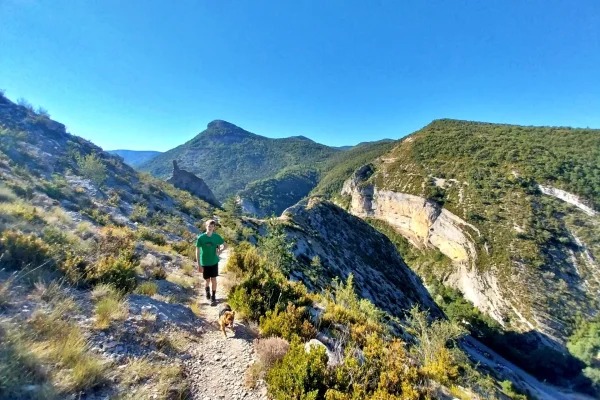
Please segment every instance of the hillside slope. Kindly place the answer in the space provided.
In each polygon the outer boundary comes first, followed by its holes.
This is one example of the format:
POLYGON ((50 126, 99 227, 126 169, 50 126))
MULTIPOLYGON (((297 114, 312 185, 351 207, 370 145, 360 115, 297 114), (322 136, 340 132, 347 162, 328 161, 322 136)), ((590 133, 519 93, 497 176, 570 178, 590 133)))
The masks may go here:
POLYGON ((108 150, 107 153, 117 155, 123 158, 124 162, 133 167, 136 167, 150 160, 163 152, 155 151, 147 151, 125 150, 108 150))
POLYGON ((381 141, 361 143, 355 146, 345 148, 331 156, 322 166, 304 166, 287 168, 271 178, 250 183, 244 190, 239 193, 239 201, 244 211, 253 215, 260 217, 272 215, 279 215, 287 208, 293 205, 308 195, 338 195, 342 187, 343 181, 347 179, 358 167, 388 151, 393 147, 394 141, 386 139, 381 141))
POLYGON ((403 140, 391 151, 358 171, 344 186, 343 192, 353 214, 386 222, 420 250, 433 249, 442 253, 451 262, 429 265, 418 272, 425 278, 437 278, 461 290, 469 300, 504 326, 525 331, 534 330, 548 336, 547 344, 562 347, 576 322, 575 309, 583 316, 596 315, 600 307, 599 300, 600 218, 597 211, 600 207, 600 131, 585 129, 527 127, 448 120, 438 120, 403 140))
POLYGON ((140 169, 160 178, 167 178, 171 170, 172 160, 176 160, 181 167, 204 179, 219 200, 223 201, 228 197, 245 188, 248 183, 273 177, 286 168, 297 166, 308 166, 317 167, 333 155, 339 151, 317 143, 302 137, 275 139, 268 138, 248 132, 230 123, 217 120, 208 124, 207 129, 188 142, 156 157, 140 166, 140 169))

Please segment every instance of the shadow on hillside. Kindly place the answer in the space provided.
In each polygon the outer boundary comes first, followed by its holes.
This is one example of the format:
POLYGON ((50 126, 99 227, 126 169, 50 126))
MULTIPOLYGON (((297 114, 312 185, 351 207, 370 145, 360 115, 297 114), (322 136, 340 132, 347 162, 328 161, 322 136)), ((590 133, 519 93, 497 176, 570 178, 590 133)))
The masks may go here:
POLYGON ((580 392, 590 394, 594 393, 592 381, 582 374, 582 369, 586 367, 585 363, 570 354, 565 350, 560 352, 562 345, 543 333, 536 331, 530 331, 522 333, 509 331, 507 332, 496 332, 480 337, 473 336, 476 340, 485 346, 472 346, 473 343, 467 345, 471 347, 477 352, 495 365, 493 368, 500 372, 504 367, 496 359, 494 355, 489 353, 486 347, 541 381, 546 381, 558 386, 567 387, 580 392))

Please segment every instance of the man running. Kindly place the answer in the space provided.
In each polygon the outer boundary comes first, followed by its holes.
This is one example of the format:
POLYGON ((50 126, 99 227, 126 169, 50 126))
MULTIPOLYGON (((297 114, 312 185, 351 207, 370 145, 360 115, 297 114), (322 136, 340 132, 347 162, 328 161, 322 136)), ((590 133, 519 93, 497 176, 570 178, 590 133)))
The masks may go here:
POLYGON ((214 232, 215 224, 215 220, 208 220, 206 223, 206 232, 202 234, 197 238, 196 245, 196 256, 199 272, 203 273, 203 277, 205 280, 205 288, 207 300, 211 300, 211 305, 216 305, 216 296, 218 269, 219 255, 227 246, 223 238, 218 234, 214 232), (210 285, 212 281, 212 296, 211 298, 210 285))

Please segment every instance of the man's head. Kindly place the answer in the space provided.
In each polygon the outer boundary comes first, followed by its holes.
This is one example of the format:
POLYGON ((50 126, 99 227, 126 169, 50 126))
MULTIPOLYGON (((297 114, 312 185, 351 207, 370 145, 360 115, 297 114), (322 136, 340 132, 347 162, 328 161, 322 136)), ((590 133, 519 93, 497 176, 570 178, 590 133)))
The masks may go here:
POLYGON ((213 220, 209 220, 207 221, 206 222, 206 229, 207 233, 212 233, 214 231, 215 227, 215 221, 213 220))

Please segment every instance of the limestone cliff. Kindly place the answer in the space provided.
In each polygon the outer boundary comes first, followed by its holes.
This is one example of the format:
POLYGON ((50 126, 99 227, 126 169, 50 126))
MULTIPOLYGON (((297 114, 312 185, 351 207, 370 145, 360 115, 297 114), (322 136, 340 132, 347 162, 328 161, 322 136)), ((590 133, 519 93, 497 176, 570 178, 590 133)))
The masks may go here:
POLYGON ((203 180, 192 173, 179 168, 177 161, 173 160, 173 172, 171 177, 167 181, 175 186, 176 188, 187 191, 196 196, 218 207, 219 203, 214 195, 208 186, 203 180))
MULTIPOLYGON (((394 149, 360 168, 343 184, 341 204, 356 216, 382 221, 399 233, 421 252, 440 252, 451 261, 425 272, 458 289, 480 309, 508 328, 523 331, 537 331, 544 342, 561 348, 576 322, 574 310, 585 315, 596 315, 600 307, 600 280, 596 278, 600 270, 600 218, 597 210, 597 183, 593 178, 599 165, 598 154, 578 151, 580 142, 589 142, 590 149, 599 149, 600 132, 592 131, 521 127, 454 121, 436 121, 430 125, 401 141, 394 149), (579 181, 571 181, 572 174, 557 175, 570 169, 577 167, 579 181), (544 149, 547 158, 537 160, 533 149, 544 149), (566 165, 556 153, 568 153, 570 162, 566 165), (554 163, 560 166, 557 172, 547 170, 554 163)), ((418 271, 421 265, 410 265, 418 271)))

